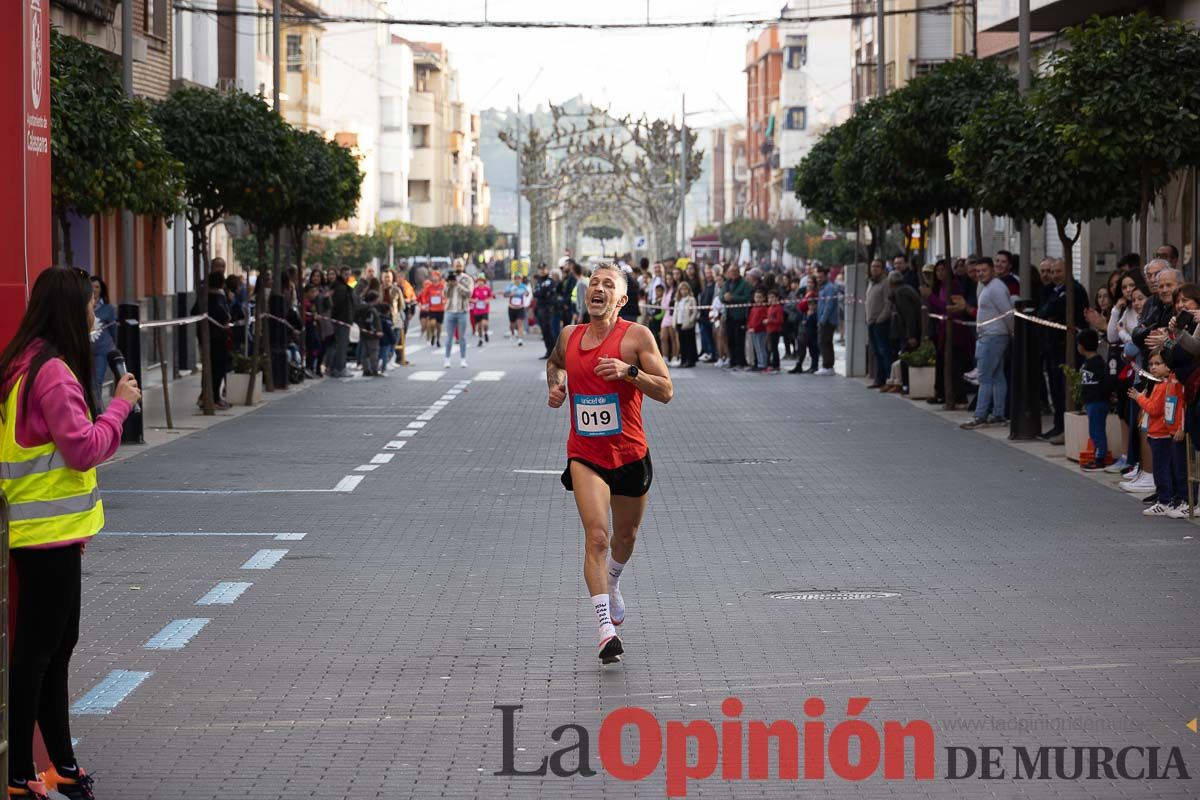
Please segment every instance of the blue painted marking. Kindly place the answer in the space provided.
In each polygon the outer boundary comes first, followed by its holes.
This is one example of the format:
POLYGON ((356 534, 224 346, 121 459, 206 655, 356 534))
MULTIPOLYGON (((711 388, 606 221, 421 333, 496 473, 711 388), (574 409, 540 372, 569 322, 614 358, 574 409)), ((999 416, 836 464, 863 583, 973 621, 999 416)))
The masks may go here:
POLYGON ((159 649, 176 650, 181 649, 211 621, 206 618, 190 618, 177 620, 170 623, 143 645, 147 649, 159 649))
POLYGON ((89 692, 71 707, 72 713, 78 715, 107 715, 153 673, 123 670, 114 670, 89 692))
POLYGON ((253 584, 249 582, 221 582, 216 585, 205 595, 197 601, 195 605, 208 605, 229 604, 233 603, 253 584))
POLYGON ((240 569, 247 569, 264 570, 272 568, 280 560, 287 554, 288 550, 284 549, 264 549, 259 551, 244 563, 240 569))

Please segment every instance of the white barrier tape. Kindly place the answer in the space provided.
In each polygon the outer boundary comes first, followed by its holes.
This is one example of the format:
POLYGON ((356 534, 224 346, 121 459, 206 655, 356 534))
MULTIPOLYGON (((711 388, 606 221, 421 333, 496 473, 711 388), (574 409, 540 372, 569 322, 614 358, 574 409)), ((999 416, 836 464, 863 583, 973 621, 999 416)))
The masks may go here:
POLYGON ((1029 315, 1019 311, 1014 310, 1013 312, 1016 317, 1047 327, 1063 331, 1067 331, 1068 327, 1064 324, 1042 319, 1038 317, 1029 315))

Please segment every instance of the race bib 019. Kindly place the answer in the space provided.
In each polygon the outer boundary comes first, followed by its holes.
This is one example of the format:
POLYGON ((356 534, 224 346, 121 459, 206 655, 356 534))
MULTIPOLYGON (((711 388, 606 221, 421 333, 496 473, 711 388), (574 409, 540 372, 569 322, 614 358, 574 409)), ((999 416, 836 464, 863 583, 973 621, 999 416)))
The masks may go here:
POLYGON ((619 396, 615 393, 604 395, 574 395, 573 402, 575 417, 575 430, 578 435, 589 437, 620 435, 622 431, 619 396))

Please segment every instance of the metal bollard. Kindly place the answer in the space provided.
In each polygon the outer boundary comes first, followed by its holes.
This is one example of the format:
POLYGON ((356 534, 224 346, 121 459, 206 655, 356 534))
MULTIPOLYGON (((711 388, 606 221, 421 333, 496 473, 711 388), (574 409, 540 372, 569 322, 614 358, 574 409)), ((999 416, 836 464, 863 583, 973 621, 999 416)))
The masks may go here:
MULTIPOLYGON (((1010 415, 1010 440, 1034 440, 1041 432, 1041 402, 1038 382, 1042 380, 1040 337, 1033 324, 1017 317, 1014 326, 1011 392, 1009 401, 1010 415)), ((1032 302, 1022 301, 1016 304, 1017 311, 1032 313, 1034 309, 1032 302)))
MULTIPOLYGON (((125 357, 126 367, 136 378, 140 387, 142 383, 141 366, 142 362, 139 315, 140 307, 136 304, 121 303, 118 310, 118 346, 125 357)), ((125 420, 121 440, 122 444, 144 444, 143 413, 134 410, 125 420)))

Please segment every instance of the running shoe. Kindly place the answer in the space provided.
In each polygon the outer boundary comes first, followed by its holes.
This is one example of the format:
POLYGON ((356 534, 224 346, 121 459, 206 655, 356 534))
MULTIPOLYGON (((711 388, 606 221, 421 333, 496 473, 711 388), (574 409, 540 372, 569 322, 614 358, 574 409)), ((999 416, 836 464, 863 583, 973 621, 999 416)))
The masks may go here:
POLYGON ((7 797, 17 797, 28 798, 31 800, 49 800, 46 784, 40 781, 29 781, 25 783, 23 788, 19 786, 14 786, 11 782, 7 788, 7 797))
POLYGON ((465 358, 461 360, 460 367, 463 368, 467 368, 468 364, 467 359, 466 360, 465 358))
POLYGON ((1127 492, 1137 494, 1154 489, 1154 483, 1153 476, 1142 471, 1135 479, 1126 481, 1119 484, 1119 488, 1127 492))
POLYGON ((980 418, 976 417, 969 421, 959 425, 960 429, 969 430, 988 426, 988 422, 986 418, 980 418))
POLYGON ((1169 506, 1165 505, 1160 502, 1156 502, 1143 510, 1142 514, 1146 516, 1171 516, 1171 509, 1169 506))
POLYGON ((1187 519, 1189 515, 1189 508, 1187 502, 1181 502, 1168 507, 1167 517, 1178 519, 1187 519))
POLYGON ((619 626, 623 623, 625 616, 625 606, 620 590, 609 586, 610 605, 609 608, 610 618, 614 626, 619 626))
MULTIPOLYGON (((1116 461, 1104 468, 1106 472, 1114 474, 1123 473, 1127 468, 1127 461, 1126 456, 1122 455, 1116 461)), ((1131 479, 1136 476, 1128 475, 1125 479, 1131 479)))
POLYGON ((1103 463, 1096 461, 1081 463, 1080 466, 1081 470, 1090 471, 1099 471, 1105 468, 1103 463))
POLYGON ((602 664, 608 664, 620 662, 624 651, 622 643, 618 636, 614 635, 601 642, 598 656, 602 664))
POLYGON ((443 369, 450 369, 451 365, 451 362, 449 358, 445 358, 443 362, 443 369))
POLYGON ((69 778, 62 775, 57 769, 52 767, 47 774, 47 783, 53 783, 55 792, 70 800, 96 800, 92 789, 94 781, 82 768, 78 769, 77 774, 69 778))
POLYGON ((998 426, 1009 424, 1009 419, 1005 417, 993 415, 989 415, 987 419, 988 424, 998 426))

